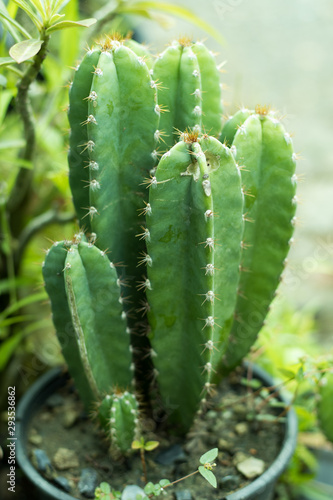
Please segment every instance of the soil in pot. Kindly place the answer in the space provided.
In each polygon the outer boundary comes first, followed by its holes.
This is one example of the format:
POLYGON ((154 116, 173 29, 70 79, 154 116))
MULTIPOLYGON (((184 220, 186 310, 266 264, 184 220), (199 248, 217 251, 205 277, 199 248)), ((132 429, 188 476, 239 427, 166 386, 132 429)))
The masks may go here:
MULTIPOLYGON (((219 452, 214 471, 218 481, 218 488, 214 489, 198 474, 167 489, 162 497, 166 500, 196 499, 205 500, 218 499, 246 485, 270 466, 279 453, 284 435, 284 418, 280 416, 284 408, 272 406, 273 398, 264 399, 257 389, 251 389, 242 383, 242 375, 239 370, 225 380, 219 389, 204 417, 199 419, 185 443, 175 438, 167 439, 163 436, 156 437, 152 432, 145 433, 148 440, 160 440, 160 446, 153 452, 146 452, 147 472, 148 480, 155 483, 164 478, 174 481, 196 470, 199 464, 199 457, 208 450, 217 447, 219 452)), ((107 443, 96 426, 87 416, 70 382, 67 386, 50 396, 46 403, 32 419, 28 433, 29 439, 29 454, 34 464, 43 451, 50 460, 51 466, 46 468, 45 476, 74 497, 83 500, 89 497, 87 482, 91 488, 103 481, 108 482, 114 490, 122 491, 128 484, 144 486, 142 467, 139 452, 127 458, 120 460, 110 456, 107 443), (80 489, 86 491, 85 495, 80 494, 80 489)))

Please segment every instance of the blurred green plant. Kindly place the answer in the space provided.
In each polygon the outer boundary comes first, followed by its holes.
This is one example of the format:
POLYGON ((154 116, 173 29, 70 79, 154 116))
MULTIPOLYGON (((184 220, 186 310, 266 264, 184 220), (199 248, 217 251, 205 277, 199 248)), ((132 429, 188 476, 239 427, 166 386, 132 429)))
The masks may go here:
MULTIPOLYGON (((14 0, 6 5, 0 0, 0 18, 2 23, 0 47, 1 84, 0 119, 0 148, 2 155, 4 175, 0 187, 0 272, 1 288, 0 311, 0 338, 3 342, 0 355, 0 371, 4 370, 21 341, 29 334, 45 326, 45 319, 32 313, 31 306, 45 299, 45 293, 35 290, 39 277, 39 271, 31 274, 28 267, 32 262, 28 259, 24 262, 25 253, 33 237, 49 224, 71 222, 74 218, 72 211, 62 211, 66 187, 59 175, 61 170, 55 162, 64 156, 65 150, 62 128, 63 123, 57 125, 59 78, 52 82, 47 74, 41 75, 41 68, 48 52, 51 34, 56 31, 79 26, 89 27, 94 23, 94 19, 78 21, 61 12, 69 1, 49 0, 14 0), (58 190, 53 184, 58 174, 58 190), (46 158, 46 153, 51 153, 52 162, 46 158), (61 152, 56 151, 58 145, 61 152)), ((69 15, 76 13, 67 8, 69 15)), ((61 98, 65 104, 64 92, 61 98)))
MULTIPOLYGON (((297 413, 300 434, 311 432, 323 433, 329 441, 333 441, 333 352, 324 353, 316 338, 316 324, 314 318, 314 311, 301 310, 297 311, 290 307, 282 297, 278 297, 274 303, 260 338, 254 348, 253 356, 258 364, 270 373, 276 379, 278 388, 284 387, 289 393, 291 402, 297 413)), ((278 500, 297 499, 304 491, 308 495, 311 489, 313 499, 328 499, 317 489, 316 484, 308 481, 314 478, 317 467, 317 461, 315 456, 303 442, 301 436, 294 455, 287 470, 282 477, 278 492, 278 500)))
MULTIPOLYGON (((137 18, 151 19, 165 27, 168 23, 168 15, 181 17, 207 31, 222 43, 224 38, 190 10, 167 2, 117 0, 113 2, 105 2, 95 14, 95 3, 87 1, 83 8, 90 18, 81 20, 79 0, 0 0, 0 147, 2 162, 2 174, 0 184, 0 339, 2 343, 0 353, 0 373, 5 374, 0 385, 0 407, 2 395, 1 386, 8 386, 8 377, 13 377, 15 372, 22 373, 20 355, 25 356, 27 341, 22 345, 22 341, 39 332, 39 339, 48 335, 51 323, 43 313, 42 302, 46 297, 44 292, 36 290, 41 280, 41 270, 35 263, 40 261, 40 250, 51 233, 60 239, 73 234, 74 213, 67 202, 70 198, 66 172, 67 158, 67 117, 63 111, 68 103, 66 84, 82 45, 91 41, 97 33, 116 30, 126 32, 137 18), (9 364, 18 353, 14 368, 8 369, 9 364), (94 23, 96 29, 87 29, 84 34, 78 29, 92 27, 94 23)), ((25 370, 36 376, 45 364, 35 363, 38 368, 25 370)), ((33 342, 29 348, 32 354, 37 346, 33 342)))

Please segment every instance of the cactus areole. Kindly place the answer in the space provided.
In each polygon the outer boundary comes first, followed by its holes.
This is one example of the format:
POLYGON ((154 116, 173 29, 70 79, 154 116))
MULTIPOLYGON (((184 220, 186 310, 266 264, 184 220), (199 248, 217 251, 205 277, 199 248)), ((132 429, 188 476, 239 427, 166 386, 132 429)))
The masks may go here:
POLYGON ((240 363, 256 339, 275 294, 286 260, 295 223, 295 157, 291 139, 275 114, 265 107, 239 111, 222 126, 221 87, 213 54, 202 44, 183 39, 173 43, 153 62, 147 50, 136 42, 111 37, 87 51, 76 71, 70 89, 69 120, 70 124, 69 177, 74 203, 81 230, 72 241, 56 242, 48 252, 43 268, 46 289, 50 297, 55 327, 70 373, 87 408, 97 407, 98 418, 110 438, 112 446, 125 454, 138 434, 142 415, 157 415, 182 436, 188 431, 196 415, 201 412, 222 376, 240 363))

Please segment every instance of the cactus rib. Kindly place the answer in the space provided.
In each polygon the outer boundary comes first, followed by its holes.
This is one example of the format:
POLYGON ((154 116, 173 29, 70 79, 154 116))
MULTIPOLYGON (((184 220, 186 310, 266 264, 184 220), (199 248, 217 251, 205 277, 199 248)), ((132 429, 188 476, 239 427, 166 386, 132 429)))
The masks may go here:
POLYGON ((290 246, 290 241, 294 228, 293 222, 296 206, 294 200, 296 185, 294 178, 295 166, 295 158, 291 141, 280 122, 270 115, 252 114, 237 131, 233 143, 237 152, 236 158, 244 167, 242 171, 242 180, 246 194, 245 199, 244 216, 247 220, 245 224, 244 243, 238 301, 235 311, 235 316, 224 361, 226 368, 234 367, 244 357, 255 340, 265 318, 279 282, 290 246))
POLYGON ((146 219, 150 237, 146 247, 153 263, 147 270, 152 289, 146 291, 150 305, 149 320, 152 328, 151 341, 156 356, 154 362, 158 372, 157 379, 166 410, 171 412, 170 421, 180 423, 182 430, 187 429, 195 413, 199 408, 200 400, 212 391, 212 380, 217 360, 222 355, 224 338, 230 323, 230 318, 236 299, 242 230, 242 199, 240 179, 232 154, 213 137, 189 144, 181 140, 161 159, 156 172, 157 186, 150 188, 151 215, 146 219), (237 251, 226 267, 225 257, 230 250, 228 246, 233 236, 236 242, 230 246, 237 251), (227 203, 234 197, 230 210, 227 203), (215 241, 221 232, 222 238, 220 242, 215 241), (233 211, 232 224, 228 218, 233 211), (221 307, 225 301, 227 308, 221 307))

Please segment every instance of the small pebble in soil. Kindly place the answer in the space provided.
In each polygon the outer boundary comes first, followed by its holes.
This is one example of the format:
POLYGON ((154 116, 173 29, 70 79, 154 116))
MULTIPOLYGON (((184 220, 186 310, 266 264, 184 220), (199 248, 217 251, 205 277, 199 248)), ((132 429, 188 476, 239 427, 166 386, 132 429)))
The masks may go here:
POLYGON ((182 447, 178 444, 176 444, 160 452, 157 456, 155 460, 158 464, 166 466, 171 465, 181 462, 186 462, 187 458, 182 447))
POLYGON ((70 408, 66 408, 63 414, 62 419, 62 423, 65 428, 69 428, 73 426, 78 419, 79 417, 79 413, 76 409, 70 408))
POLYGON ((133 485, 129 485, 127 486, 126 486, 122 493, 121 500, 137 500, 137 495, 141 495, 144 496, 144 491, 139 486, 133 485))
POLYGON ((59 394, 55 393, 49 397, 46 401, 46 403, 45 403, 48 408, 55 408, 64 404, 64 398, 59 394))
POLYGON ((36 430, 34 429, 32 429, 28 439, 30 443, 36 446, 42 445, 41 444, 43 440, 42 436, 38 434, 36 430))
POLYGON ((232 418, 233 416, 233 415, 232 411, 228 410, 227 410, 222 413, 222 417, 224 420, 228 420, 232 418))
POLYGON ((53 476, 53 468, 49 458, 48 457, 45 451, 41 449, 34 449, 32 452, 32 462, 36 469, 40 471, 47 479, 51 479, 53 476))
POLYGON ((175 500, 193 500, 193 498, 191 494, 191 491, 187 489, 183 490, 180 490, 175 492, 174 494, 175 500))
POLYGON ((206 417, 208 419, 215 419, 218 415, 219 414, 215 411, 211 410, 207 412, 206 417))
POLYGON ((220 480, 220 485, 225 489, 230 491, 235 489, 239 486, 240 482, 240 477, 235 475, 227 475, 220 480))
POLYGON ((59 448, 55 454, 53 458, 53 462, 55 466, 58 470, 67 470, 67 469, 79 467, 79 461, 78 457, 74 451, 66 448, 59 448))
POLYGON ((234 455, 232 461, 233 465, 238 466, 236 465, 244 461, 249 458, 249 456, 242 451, 237 451, 234 455))
POLYGON ((245 460, 237 464, 236 468, 237 466, 238 471, 242 473, 246 478, 251 479, 252 479, 260 475, 264 472, 265 468, 265 463, 263 460, 255 458, 256 457, 250 457, 245 460))
POLYGON ((82 495, 88 498, 95 498, 95 494, 94 493, 96 488, 98 484, 98 478, 97 473, 94 469, 90 468, 84 468, 86 469, 82 469, 80 479, 78 485, 79 490, 82 495))
POLYGON ((240 417, 246 417, 248 410, 246 406, 242 404, 236 404, 233 406, 233 410, 234 414, 240 417))
POLYGON ((66 492, 70 492, 71 488, 71 486, 69 482, 66 477, 60 476, 55 476, 53 480, 53 481, 55 484, 57 486, 62 489, 66 492))
POLYGON ((249 432, 249 428, 247 423, 245 422, 239 422, 239 423, 235 425, 235 432, 239 435, 244 435, 248 433, 249 432))
POLYGON ((233 442, 227 441, 226 439, 220 438, 218 442, 218 449, 222 451, 229 451, 233 450, 234 446, 233 442))

